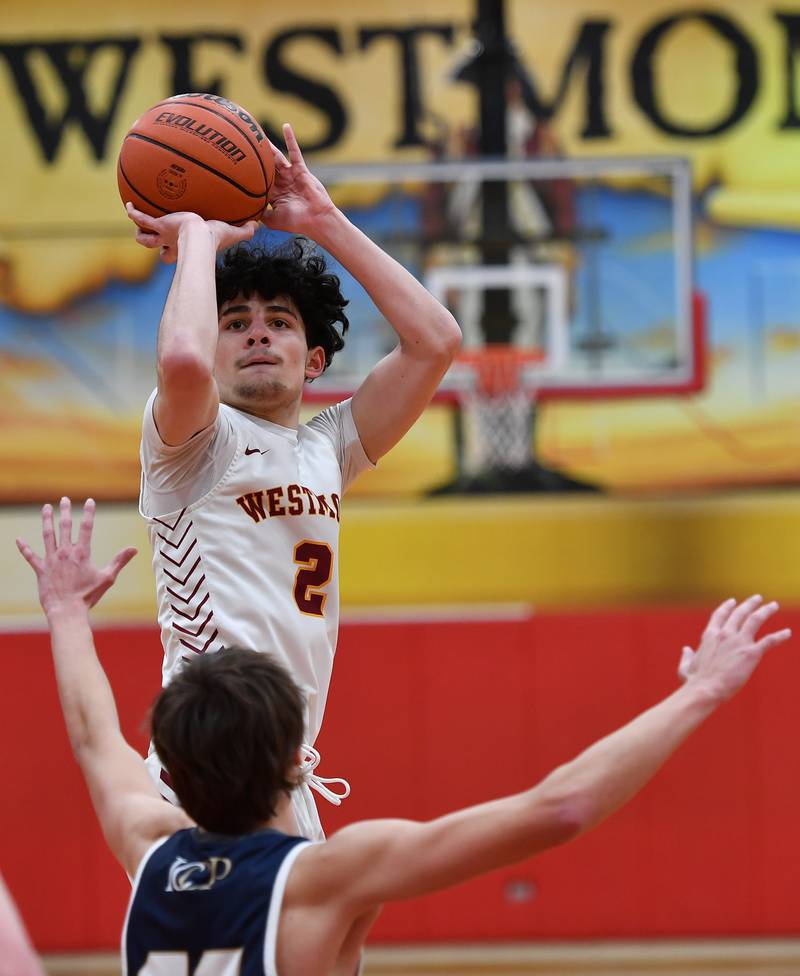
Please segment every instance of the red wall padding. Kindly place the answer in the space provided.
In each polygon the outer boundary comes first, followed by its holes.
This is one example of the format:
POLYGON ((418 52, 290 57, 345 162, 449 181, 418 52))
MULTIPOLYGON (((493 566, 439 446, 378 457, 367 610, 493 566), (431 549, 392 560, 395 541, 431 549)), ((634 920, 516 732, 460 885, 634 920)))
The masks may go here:
MULTIPOLYGON (((343 627, 325 729, 318 745, 323 754, 322 775, 347 775, 354 793, 338 811, 321 801, 328 829, 369 816, 427 818, 464 805, 522 789, 672 689, 680 646, 695 639, 705 620, 705 611, 689 609, 583 614, 542 614, 523 621, 444 623, 353 624, 343 627)), ((800 660, 791 642, 765 663, 746 690, 703 727, 638 799, 591 835, 530 862, 425 900, 387 907, 375 930, 375 939, 393 940, 798 934, 797 887, 800 859, 800 720, 797 706, 800 660)), ((39 633, 0 637, 4 729, 0 757, 4 795, 0 825, 0 864, 40 950, 114 947, 117 943, 129 887, 121 871, 107 853, 63 731, 45 637, 39 633)), ((155 630, 101 631, 97 642, 117 696, 124 729, 144 749, 143 717, 160 677, 160 645, 155 630)), ((800 610, 781 612, 779 623, 800 629, 800 610)))

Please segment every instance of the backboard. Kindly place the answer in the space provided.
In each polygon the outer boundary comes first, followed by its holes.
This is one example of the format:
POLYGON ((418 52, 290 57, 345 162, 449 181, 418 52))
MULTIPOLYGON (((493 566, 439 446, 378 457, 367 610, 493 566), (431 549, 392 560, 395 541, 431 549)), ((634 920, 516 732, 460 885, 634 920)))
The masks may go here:
MULTIPOLYGON (((523 379, 539 398, 661 395, 695 391, 703 386, 703 309, 693 292, 691 175, 687 160, 675 157, 442 161, 409 165, 371 164, 314 168, 337 203, 359 227, 420 279, 454 313, 462 328, 466 350, 499 340, 539 352, 523 379)), ((357 386, 375 362, 394 345, 395 337, 359 285, 339 267, 352 324, 345 350, 338 354, 330 370, 308 389, 309 401, 336 400, 357 386)), ((443 382, 439 396, 447 400, 472 376, 457 362, 443 382)))

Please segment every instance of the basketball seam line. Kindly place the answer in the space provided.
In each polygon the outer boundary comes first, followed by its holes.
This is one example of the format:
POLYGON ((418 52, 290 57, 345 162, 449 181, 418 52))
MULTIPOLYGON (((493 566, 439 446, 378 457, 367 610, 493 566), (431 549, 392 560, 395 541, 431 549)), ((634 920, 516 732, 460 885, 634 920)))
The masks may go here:
POLYGON ((171 212, 148 198, 138 189, 136 187, 127 176, 121 160, 118 161, 119 168, 122 175, 128 185, 134 192, 151 206, 162 211, 165 215, 171 212))
MULTIPOLYGON (((253 150, 261 168, 267 195, 273 181, 268 180, 265 168, 257 145, 253 143, 248 133, 229 117, 224 116, 223 113, 216 109, 205 105, 199 107, 195 102, 183 101, 172 101, 168 99, 152 107, 157 108, 163 105, 183 105, 193 108, 202 108, 203 110, 216 115, 224 121, 228 123, 238 132, 243 136, 253 150)), ((269 141, 265 134, 265 138, 269 141)))
POLYGON ((262 193, 253 193, 247 190, 235 181, 221 172, 174 147, 170 146, 152 138, 138 133, 130 132, 127 137, 147 142, 160 148, 162 148, 204 169, 228 183, 239 190, 245 195, 253 199, 257 198, 264 197, 266 207, 266 191, 262 193))

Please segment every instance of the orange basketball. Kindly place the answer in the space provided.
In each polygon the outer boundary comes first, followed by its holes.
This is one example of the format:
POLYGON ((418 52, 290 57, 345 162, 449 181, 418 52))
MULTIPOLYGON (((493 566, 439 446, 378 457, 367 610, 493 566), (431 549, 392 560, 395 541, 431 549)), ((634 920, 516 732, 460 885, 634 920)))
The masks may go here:
POLYGON ((235 103, 214 94, 193 93, 173 96, 147 110, 133 125, 123 140, 117 167, 118 186, 123 203, 132 202, 137 209, 156 217, 172 212, 192 211, 207 219, 216 219, 236 224, 258 217, 266 205, 274 175, 274 163, 266 135, 252 116, 235 103))

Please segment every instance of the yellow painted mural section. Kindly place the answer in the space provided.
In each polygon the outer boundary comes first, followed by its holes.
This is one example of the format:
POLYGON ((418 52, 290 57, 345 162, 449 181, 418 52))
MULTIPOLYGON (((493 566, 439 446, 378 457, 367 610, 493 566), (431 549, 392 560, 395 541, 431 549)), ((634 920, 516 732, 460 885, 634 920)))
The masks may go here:
MULTIPOLYGON (((434 118, 446 119, 454 132, 475 122, 475 89, 451 79, 453 67, 466 50, 474 4, 465 0, 409 0, 401 5, 352 0, 335 5, 309 0, 300 5, 195 2, 187 21, 185 5, 142 2, 64 4, 55 0, 40 0, 33 15, 29 4, 3 4, 0 127, 13 135, 2 168, 7 191, 0 199, 0 260, 7 262, 0 284, 6 299, 19 308, 48 309, 114 276, 129 280, 146 274, 154 256, 131 245, 113 176, 117 149, 128 127, 146 107, 173 93, 178 49, 186 50, 185 67, 201 90, 214 84, 275 130, 290 119, 307 146, 323 140, 330 123, 327 113, 294 91, 278 90, 270 81, 292 72, 327 90, 347 119, 339 138, 322 152, 325 162, 423 158, 420 146, 400 147, 405 79, 399 31, 413 26, 420 32, 411 45, 426 114, 419 122, 420 131, 431 136, 434 118), (84 90, 103 151, 93 150, 85 130, 74 121, 58 122, 74 108, 65 78, 84 90), (53 224, 98 236, 69 243, 48 239, 53 224), (20 90, 27 84, 42 114, 37 137, 20 90), (53 160, 44 160, 41 142, 54 139, 53 160)), ((565 3, 533 3, 509 2, 509 31, 544 103, 554 105, 563 81, 563 98, 552 121, 566 155, 679 154, 691 157, 697 189, 708 188, 707 213, 721 222, 797 227, 800 215, 797 173, 800 151, 795 128, 783 125, 800 92, 794 74, 796 28, 780 19, 800 15, 800 10, 756 0, 720 2, 710 15, 699 1, 676 5, 670 0, 571 0, 565 3), (602 118, 603 132, 586 135, 590 101, 602 118), (713 127, 731 116, 741 96, 743 112, 736 124, 715 135, 713 127), (581 37, 588 46, 586 56, 567 72, 570 55, 581 37), (591 96, 586 72, 593 57, 600 85, 591 96), (643 75, 648 76, 654 106, 642 108, 643 75), (710 132, 708 137, 688 138, 663 127, 710 132), (754 75, 741 91, 740 71, 754 75)))
MULTIPOLYGON (((383 610, 396 613, 438 612, 458 605, 472 612, 512 605, 541 610, 556 608, 590 609, 649 604, 708 603, 759 592, 790 605, 800 605, 800 499, 796 494, 775 492, 767 496, 755 492, 701 499, 635 501, 595 497, 551 498, 438 499, 421 502, 344 502, 340 556, 342 606, 345 616, 383 610)), ((136 544, 140 552, 96 611, 97 622, 155 622, 155 605, 149 546, 143 521, 131 506, 99 508, 96 536, 97 560, 104 561, 125 545, 136 544)), ((42 626, 33 578, 14 549, 13 539, 20 534, 37 544, 40 536, 39 515, 30 509, 0 510, 0 565, 6 582, 0 592, 0 626, 42 626)))

